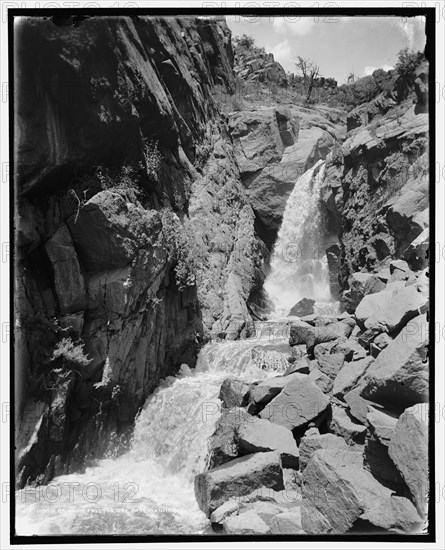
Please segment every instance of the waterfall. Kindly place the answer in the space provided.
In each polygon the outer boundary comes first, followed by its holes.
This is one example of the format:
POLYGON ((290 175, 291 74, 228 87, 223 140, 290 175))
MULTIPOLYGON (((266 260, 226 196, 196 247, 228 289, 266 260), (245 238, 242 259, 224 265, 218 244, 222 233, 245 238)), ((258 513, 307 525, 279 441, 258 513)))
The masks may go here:
POLYGON ((192 370, 183 365, 178 374, 162 381, 157 389, 147 400, 136 421, 131 449, 120 457, 100 460, 84 472, 56 477, 49 485, 34 487, 28 486, 16 493, 16 530, 18 535, 97 534, 200 534, 210 529, 209 521, 198 507, 194 494, 194 476, 204 470, 209 438, 221 413, 218 395, 222 381, 230 375, 252 381, 283 373, 288 363, 274 360, 265 365, 255 360, 254 348, 263 348, 269 344, 288 348, 288 325, 268 322, 260 324, 255 337, 239 341, 208 343, 200 352, 196 368, 192 370))
POLYGON ((338 312, 338 303, 332 300, 329 284, 329 275, 326 254, 326 238, 320 205, 320 188, 325 169, 325 162, 320 160, 297 180, 287 202, 276 244, 272 255, 270 272, 265 282, 264 287, 275 306, 275 317, 286 316, 294 305, 303 298, 315 299, 315 313, 326 314, 334 314, 338 312))

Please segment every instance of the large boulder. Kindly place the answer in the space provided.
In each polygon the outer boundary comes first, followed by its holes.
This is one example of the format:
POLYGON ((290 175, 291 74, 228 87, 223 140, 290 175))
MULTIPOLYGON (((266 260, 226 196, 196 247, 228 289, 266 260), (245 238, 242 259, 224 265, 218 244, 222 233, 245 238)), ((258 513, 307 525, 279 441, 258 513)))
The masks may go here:
POLYGON ((426 293, 421 292, 417 285, 411 285, 395 291, 386 290, 379 293, 366 296, 358 306, 356 312, 357 319, 364 324, 365 328, 370 329, 376 332, 386 332, 390 333, 402 327, 410 320, 422 313, 426 312, 428 305, 428 297, 426 293))
POLYGON ((293 316, 302 317, 314 314, 314 309, 315 299, 303 298, 297 303, 293 306, 289 313, 289 316, 293 316))
POLYGON ((303 473, 302 482, 302 527, 307 534, 340 534, 348 532, 357 520, 363 520, 378 528, 398 532, 411 532, 419 528, 421 520, 415 508, 407 498, 393 494, 392 490, 382 485, 362 466, 362 453, 337 449, 316 451, 303 473))
POLYGON ((304 534, 301 523, 301 507, 295 507, 290 510, 285 512, 282 512, 274 516, 271 522, 271 528, 272 534, 304 534))
POLYGON ((211 524, 221 525, 224 521, 226 519, 231 516, 238 514, 240 507, 239 503, 236 500, 230 499, 213 511, 210 517, 211 524))
POLYGON ((383 350, 369 367, 361 383, 361 395, 366 398, 388 406, 403 409, 416 403, 426 401, 428 394, 429 375, 427 359, 427 337, 428 323, 425 315, 420 315, 411 321, 387 347, 383 350))
POLYGON ((208 467, 213 468, 223 464, 239 456, 238 441, 238 427, 245 421, 249 421, 253 422, 257 420, 241 408, 234 407, 229 409, 223 409, 223 413, 217 422, 214 431, 209 440, 208 447, 208 467))
POLYGON ((418 511, 421 515, 425 515, 429 488, 428 471, 428 405, 424 403, 418 403, 404 411, 398 420, 391 438, 388 451, 391 458, 402 475, 412 494, 418 511))
POLYGON ((391 414, 387 411, 375 408, 377 407, 370 406, 368 409, 368 413, 366 417, 367 423, 374 437, 382 444, 388 447, 395 429, 398 420, 398 416, 391 414))
POLYGON ((342 449, 347 450, 349 447, 343 438, 334 434, 326 433, 328 434, 305 435, 300 441, 299 452, 300 450, 300 472, 304 471, 310 459, 315 452, 320 449, 342 449))
POLYGON ((223 530, 225 534, 232 535, 266 535, 272 533, 270 528, 253 510, 249 510, 238 515, 230 515, 223 523, 223 530))
POLYGON ((224 380, 220 389, 219 398, 222 402, 224 407, 228 408, 235 407, 241 407, 247 404, 248 393, 251 385, 240 379, 231 377, 224 380))
POLYGON ((319 344, 336 340, 348 338, 353 330, 354 323, 350 318, 335 322, 330 322, 326 324, 317 326, 312 326, 305 322, 292 323, 290 331, 290 337, 289 342, 291 346, 299 344, 306 344, 308 353, 312 353, 316 345, 319 344))
POLYGON ((373 359, 369 357, 364 358, 364 359, 347 363, 341 368, 335 379, 333 386, 333 396, 341 399, 358 384, 360 380, 364 375, 373 359))
POLYGON ((333 353, 329 354, 325 354, 319 357, 318 362, 318 369, 323 373, 333 380, 334 380, 342 368, 344 364, 345 357, 343 353, 333 353))
POLYGON ((293 380, 304 380, 307 376, 298 372, 283 376, 271 377, 252 387, 249 396, 249 403, 248 410, 250 414, 255 414, 262 410, 274 397, 278 395, 287 384, 293 380))
POLYGON ((260 414, 260 417, 269 420, 274 423, 284 426, 291 430, 305 426, 310 422, 316 419, 326 412, 329 406, 329 398, 306 376, 302 379, 296 379, 291 381, 285 386, 280 394, 272 400, 260 414))
POLYGON ((359 423, 354 420, 343 407, 333 404, 332 409, 332 416, 329 428, 333 433, 342 437, 349 445, 360 444, 364 443, 367 430, 366 426, 359 423))
POLYGON ((231 461, 223 465, 196 476, 194 485, 196 498, 200 509, 208 516, 227 500, 249 494, 256 489, 263 486, 279 491, 284 489, 283 476, 280 455, 276 452, 265 452, 248 455, 231 461))
POLYGON ((263 419, 256 419, 255 423, 247 420, 239 427, 238 432, 239 449, 241 455, 269 451, 277 451, 280 453, 283 467, 297 469, 299 464, 299 451, 295 440, 290 430, 283 426, 279 426, 263 419))

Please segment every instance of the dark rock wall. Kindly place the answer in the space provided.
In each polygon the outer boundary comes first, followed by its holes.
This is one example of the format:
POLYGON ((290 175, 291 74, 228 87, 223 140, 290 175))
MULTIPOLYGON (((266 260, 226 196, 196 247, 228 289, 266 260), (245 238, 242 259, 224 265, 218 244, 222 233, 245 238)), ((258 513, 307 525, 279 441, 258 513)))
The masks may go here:
MULTIPOLYGON (((420 92, 416 97, 411 96, 398 104, 394 99, 389 107, 388 102, 391 97, 383 94, 370 103, 361 106, 355 110, 360 116, 356 121, 357 127, 350 125, 346 141, 328 156, 322 195, 323 200, 332 216, 340 241, 340 287, 344 291, 349 288, 349 277, 355 272, 378 272, 387 267, 392 259, 404 258, 414 270, 423 269, 427 264, 429 204, 428 116, 424 108, 418 109, 426 101, 420 92)), ((354 118, 354 112, 348 116, 354 118)))
POLYGON ((57 25, 47 18, 28 18, 16 27, 16 245, 17 331, 16 335, 18 450, 18 483, 47 481, 55 475, 72 471, 124 443, 137 411, 162 377, 173 373, 183 362, 193 367, 200 346, 213 333, 232 339, 250 331, 251 319, 246 305, 251 294, 260 289, 264 278, 264 246, 254 232, 254 215, 245 195, 227 132, 212 96, 215 83, 233 89, 231 36, 224 22, 192 19, 111 18, 98 17, 85 20, 78 25, 57 25), (38 436, 30 443, 33 429, 38 436))

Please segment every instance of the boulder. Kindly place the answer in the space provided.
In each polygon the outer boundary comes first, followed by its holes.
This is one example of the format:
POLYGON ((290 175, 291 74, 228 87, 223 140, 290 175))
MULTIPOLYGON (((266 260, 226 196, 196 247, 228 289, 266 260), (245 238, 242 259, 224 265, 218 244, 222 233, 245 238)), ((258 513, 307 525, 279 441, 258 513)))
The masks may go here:
POLYGON ((302 527, 307 534, 340 534, 348 532, 357 520, 363 520, 378 528, 398 532, 412 532, 420 527, 421 519, 412 504, 407 498, 394 494, 392 490, 380 484, 362 465, 362 453, 338 449, 316 450, 302 475, 302 527))
POLYGON ((371 329, 376 332, 386 332, 390 333, 402 327, 409 321, 420 314, 426 312, 428 305, 428 296, 424 293, 420 292, 416 285, 412 285, 395 291, 387 290, 379 293, 366 296, 359 305, 356 311, 357 319, 363 324, 365 328, 371 329))
POLYGON ((304 534, 301 523, 301 507, 295 507, 288 511, 275 515, 270 525, 272 534, 304 534))
POLYGON ((337 353, 343 353, 346 361, 357 361, 363 359, 367 356, 366 350, 353 338, 347 338, 339 342, 332 348, 332 352, 337 353))
POLYGON ((312 369, 309 374, 309 377, 323 393, 327 394, 330 393, 333 387, 333 380, 323 373, 318 369, 312 369))
POLYGON ((372 357, 376 358, 380 353, 383 349, 385 349, 392 340, 390 336, 386 333, 380 333, 374 340, 370 346, 370 352, 372 357))
POLYGON ((378 356, 369 367, 361 384, 362 389, 361 393, 363 397, 391 407, 396 407, 403 409, 419 402, 427 401, 429 375, 427 359, 427 337, 428 323, 425 315, 420 315, 411 321, 398 335, 378 356))
POLYGON ((211 513, 210 520, 212 524, 221 524, 229 517, 238 514, 240 507, 239 503, 232 499, 227 501, 211 513))
POLYGON ((208 463, 210 469, 223 464, 237 457, 239 452, 238 447, 238 439, 237 432, 238 428, 245 420, 256 421, 256 418, 248 414, 244 409, 238 408, 233 408, 229 409, 223 409, 223 413, 217 422, 213 433, 209 440, 208 463))
POLYGON ((398 420, 398 416, 390 413, 387 411, 378 409, 372 406, 369 406, 366 420, 372 434, 380 443, 388 447, 396 425, 398 420))
POLYGON ((360 395, 362 391, 360 387, 355 388, 344 395, 344 401, 347 403, 350 415, 363 424, 367 423, 366 422, 366 418, 371 402, 364 398, 360 395))
POLYGON ((383 484, 397 492, 397 493, 410 498, 409 490, 389 455, 387 446, 381 443, 372 435, 366 438, 363 454, 363 462, 364 468, 371 472, 373 476, 383 484))
POLYGON ((224 407, 228 408, 235 407, 242 407, 247 404, 248 394, 251 385, 242 380, 232 377, 231 377, 224 380, 220 389, 219 398, 222 402, 224 407))
POLYGON ((324 434, 308 435, 307 431, 305 435, 300 441, 299 452, 300 450, 300 471, 303 472, 313 454, 320 449, 342 449, 347 450, 349 447, 343 438, 330 433, 324 434))
POLYGON ((427 267, 428 263, 429 239, 429 230, 430 229, 426 228, 410 243, 404 252, 403 256, 409 265, 411 269, 415 270, 419 270, 427 267))
POLYGON ((260 411, 276 396, 277 396, 288 383, 293 380, 304 380, 308 376, 297 372, 284 376, 280 376, 268 378, 251 388, 249 399, 248 411, 252 414, 256 414, 260 411))
POLYGON ((196 499, 201 510, 209 517, 211 513, 229 499, 246 495, 263 486, 279 491, 284 489, 283 476, 280 455, 276 452, 265 452, 248 455, 231 461, 223 465, 196 476, 194 485, 196 499))
POLYGON ((291 430, 302 427, 326 412, 329 406, 329 399, 322 392, 312 381, 309 377, 305 376, 304 379, 296 379, 291 381, 283 388, 282 392, 269 403, 260 413, 260 417, 285 427, 291 430))
POLYGON ((360 360, 347 363, 342 367, 335 379, 333 386, 333 395, 338 398, 341 399, 357 385, 374 359, 367 357, 360 360))
POLYGON ((388 449, 389 455, 402 475, 413 496, 418 512, 423 516, 426 510, 429 487, 428 472, 428 405, 424 403, 419 403, 406 409, 397 421, 388 449))
POLYGON ((229 535, 266 535, 272 533, 270 528, 252 509, 235 516, 233 515, 228 517, 223 524, 223 532, 229 535))
POLYGON ((332 409, 332 417, 329 428, 333 433, 342 437, 349 445, 360 444, 364 443, 367 430, 365 425, 357 423, 347 412, 343 407, 333 404, 332 409))
POLYGON ((291 346, 299 344, 305 343, 307 347, 308 353, 312 353, 317 344, 328 342, 344 338, 348 338, 351 333, 355 323, 349 318, 340 321, 330 322, 324 325, 315 326, 315 327, 303 322, 296 323, 292 323, 290 331, 290 338, 289 342, 291 346))
POLYGON ((295 372, 302 374, 309 374, 310 370, 310 363, 308 357, 304 356, 297 359, 291 363, 284 374, 286 376, 295 372))
POLYGON ((283 426, 279 426, 263 419, 256 419, 255 422, 246 421, 239 427, 238 432, 239 447, 240 455, 269 451, 277 451, 280 453, 283 467, 297 469, 299 464, 299 451, 295 440, 290 430, 283 426))
POLYGON ((314 358, 318 360, 321 356, 326 354, 330 354, 332 350, 337 344, 336 340, 328 342, 319 344, 317 344, 314 348, 314 358))
POLYGON ((320 356, 317 361, 318 361, 319 370, 326 375, 332 380, 334 380, 339 372, 342 368, 344 364, 345 357, 343 353, 333 353, 329 354, 325 354, 320 356))
POLYGON ((303 317, 307 315, 311 315, 314 314, 314 308, 315 300, 307 298, 303 298, 293 306, 288 315, 291 316, 303 317))

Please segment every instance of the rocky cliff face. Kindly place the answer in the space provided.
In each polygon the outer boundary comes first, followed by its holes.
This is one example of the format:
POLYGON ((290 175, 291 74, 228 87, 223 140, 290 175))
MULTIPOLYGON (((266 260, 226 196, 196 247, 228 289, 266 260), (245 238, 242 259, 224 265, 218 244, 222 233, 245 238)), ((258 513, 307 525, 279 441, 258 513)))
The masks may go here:
POLYGON ((328 156, 322 197, 335 221, 341 245, 339 275, 341 288, 346 291, 343 302, 348 311, 353 312, 358 300, 351 295, 349 278, 355 272, 377 272, 387 269, 391 260, 397 258, 407 261, 411 269, 418 270, 426 266, 427 260, 429 214, 428 175, 428 116, 425 112, 426 97, 424 87, 428 72, 425 64, 419 67, 415 87, 416 95, 402 101, 395 88, 398 80, 374 100, 355 109, 348 116, 348 132, 346 140, 328 156))
POLYGON ((231 36, 223 21, 100 17, 77 22, 30 19, 17 26, 17 89, 16 202, 17 216, 16 241, 17 311, 16 359, 18 371, 17 416, 20 426, 18 473, 19 487, 28 481, 47 481, 55 475, 69 472, 122 445, 139 407, 161 378, 175 371, 181 363, 194 364, 199 347, 211 334, 234 338, 249 332, 248 300, 263 283, 264 246, 254 231, 254 214, 242 185, 226 127, 213 100, 215 83, 233 89, 231 36))

